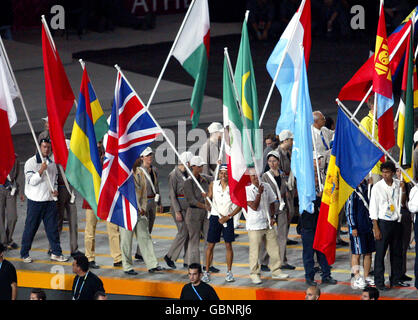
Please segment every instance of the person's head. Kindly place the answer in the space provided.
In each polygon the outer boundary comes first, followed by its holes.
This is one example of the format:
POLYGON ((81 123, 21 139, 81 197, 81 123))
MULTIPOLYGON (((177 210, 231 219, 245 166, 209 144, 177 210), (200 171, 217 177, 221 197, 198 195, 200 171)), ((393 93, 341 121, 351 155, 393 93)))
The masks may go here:
POLYGON ((201 156, 193 156, 190 161, 190 166, 194 175, 198 175, 202 173, 203 167, 206 163, 201 156))
POLYGON ((220 140, 222 139, 223 127, 221 123, 217 122, 213 122, 208 126, 207 130, 210 135, 211 138, 216 138, 214 139, 220 140))
POLYGON ((48 116, 41 119, 44 121, 44 129, 49 131, 49 125, 48 116))
POLYGON ((51 151, 51 141, 49 139, 45 138, 42 138, 40 142, 40 147, 41 155, 44 157, 46 157, 50 155, 51 151))
POLYGON ((257 176, 257 174, 255 168, 249 168, 248 171, 248 173, 250 177, 251 183, 257 187, 259 186, 259 180, 257 176))
POLYGON ((264 139, 266 146, 266 147, 273 146, 274 141, 275 143, 276 136, 273 134, 269 134, 265 137, 265 141, 264 139))
POLYGON ((107 294, 106 296, 105 292, 101 291, 97 291, 94 296, 94 300, 107 300, 107 294))
POLYGON ((73 270, 73 274, 74 273, 78 275, 82 275, 89 271, 89 263, 88 258, 84 255, 77 255, 79 256, 75 256, 74 259, 72 266, 73 270))
POLYGON ((141 159, 143 166, 148 167, 150 167, 152 163, 153 159, 153 152, 151 148, 149 147, 147 147, 141 154, 141 159))
POLYGON ((39 288, 33 288, 30 293, 30 300, 46 300, 46 295, 45 291, 39 288))
POLYGON ((379 292, 377 288, 373 287, 366 287, 363 291, 361 295, 361 300, 378 300, 379 298, 379 292))
POLYGON ((314 111, 313 113, 314 127, 318 128, 316 129, 321 129, 325 124, 326 120, 322 112, 318 111, 314 111))
POLYGON ((218 177, 221 182, 229 183, 228 182, 228 172, 227 165, 225 164, 221 164, 219 170, 219 175, 218 177))
POLYGON ((279 135, 280 145, 282 149, 287 150, 291 150, 293 145, 293 140, 294 136, 292 132, 289 130, 282 130, 279 135))
POLYGON ((178 166, 181 171, 184 172, 186 169, 183 164, 184 163, 188 166, 190 167, 190 161, 193 156, 193 153, 189 151, 186 151, 181 154, 180 155, 180 160, 178 166))
POLYGON ((324 117, 326 118, 325 123, 325 127, 331 130, 335 130, 335 123, 334 119, 328 116, 324 117))
POLYGON ((396 167, 395 165, 391 160, 387 161, 382 164, 380 169, 381 169, 382 178, 388 183, 392 183, 394 175, 396 174, 396 167))
POLYGON ((306 289, 305 300, 319 300, 321 292, 319 286, 311 286, 306 289))
POLYGON ((193 263, 189 265, 188 270, 188 274, 190 282, 194 285, 198 285, 200 282, 202 274, 202 268, 200 264, 198 263, 193 263))
POLYGON ((270 169, 275 170, 279 170, 280 161, 280 157, 278 152, 276 151, 270 151, 267 156, 267 162, 270 169))
POLYGON ((0 244, 0 261, 3 261, 4 257, 4 251, 5 253, 7 249, 6 246, 4 246, 1 242, 0 244))
POLYGON ((368 99, 367 100, 367 105, 371 113, 372 112, 373 114, 374 110, 374 95, 370 95, 368 99))

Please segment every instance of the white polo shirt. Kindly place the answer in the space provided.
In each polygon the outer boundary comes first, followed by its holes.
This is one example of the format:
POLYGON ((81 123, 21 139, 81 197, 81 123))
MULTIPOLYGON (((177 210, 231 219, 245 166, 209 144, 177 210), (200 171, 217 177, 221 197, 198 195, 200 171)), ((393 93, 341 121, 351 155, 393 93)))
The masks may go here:
MULTIPOLYGON (((269 207, 271 203, 275 202, 276 196, 271 187, 268 183, 262 182, 260 183, 264 186, 264 190, 261 196, 260 202, 259 206, 257 210, 253 210, 250 206, 247 207, 246 226, 246 230, 261 230, 268 229, 269 227, 268 217, 270 213, 269 207)), ((258 193, 258 189, 259 188, 252 184, 250 186, 246 186, 246 191, 247 201, 255 201, 258 193)))
POLYGON ((400 222, 401 216, 399 210, 400 183, 400 181, 393 178, 393 182, 391 186, 387 185, 385 181, 382 179, 374 185, 371 191, 371 195, 370 199, 369 210, 370 219, 375 220, 395 221, 400 222))
POLYGON ((226 216, 234 211, 237 206, 233 203, 232 203, 229 190, 229 185, 223 191, 222 188, 221 181, 216 179, 213 183, 213 197, 212 202, 211 215, 217 216, 221 215, 222 216, 226 216))
MULTIPOLYGON (((33 201, 41 202, 48 201, 54 201, 49 183, 48 184, 46 172, 43 172, 42 176, 39 175, 39 171, 41 167, 41 160, 39 156, 35 155, 27 160, 24 167, 25 181, 25 194, 27 198, 33 201)), ((51 183, 54 189, 57 190, 58 183, 57 182, 57 168, 55 163, 51 159, 47 159, 47 163, 48 165, 47 169, 51 183)))

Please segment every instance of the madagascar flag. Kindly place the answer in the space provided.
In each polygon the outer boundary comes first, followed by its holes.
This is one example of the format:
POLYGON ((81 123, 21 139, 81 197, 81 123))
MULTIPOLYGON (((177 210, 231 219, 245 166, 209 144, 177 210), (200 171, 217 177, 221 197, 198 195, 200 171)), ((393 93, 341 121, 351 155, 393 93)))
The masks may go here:
POLYGON ((335 262, 336 239, 338 224, 339 214, 346 201, 354 190, 368 174, 383 154, 351 121, 340 108, 338 114, 334 140, 332 151, 325 182, 313 248, 325 254, 329 264, 331 265, 335 262))

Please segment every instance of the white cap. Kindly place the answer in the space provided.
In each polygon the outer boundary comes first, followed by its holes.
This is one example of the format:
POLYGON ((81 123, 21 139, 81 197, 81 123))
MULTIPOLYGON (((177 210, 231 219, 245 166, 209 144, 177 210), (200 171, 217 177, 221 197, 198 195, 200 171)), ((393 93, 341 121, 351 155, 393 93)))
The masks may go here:
POLYGON ((219 132, 223 132, 223 127, 221 123, 217 122, 214 122, 210 124, 207 129, 210 134, 212 133, 219 132))
POLYGON ((314 151, 313 152, 313 159, 315 160, 317 157, 319 159, 323 157, 324 156, 319 153, 314 151))
POLYGON ((418 142, 418 129, 415 133, 413 139, 415 144, 416 143, 418 142))
POLYGON ((292 138, 293 140, 294 136, 293 133, 289 130, 282 130, 279 135, 279 138, 281 142, 287 139, 291 139, 292 138))
POLYGON ((191 158, 194 156, 192 152, 188 151, 184 151, 186 152, 183 152, 180 156, 181 161, 184 163, 190 162, 191 158))
POLYGON ((48 116, 41 119, 44 120, 46 122, 48 122, 48 116))
POLYGON ((153 150, 149 147, 147 147, 141 154, 141 156, 148 156, 148 155, 153 153, 153 150))
POLYGON ((205 165, 206 163, 203 159, 202 157, 198 156, 193 156, 190 161, 190 166, 197 166, 199 167, 205 165))
POLYGON ((267 155, 267 160, 271 154, 272 155, 278 159, 280 160, 280 156, 278 152, 274 150, 270 151, 267 155))

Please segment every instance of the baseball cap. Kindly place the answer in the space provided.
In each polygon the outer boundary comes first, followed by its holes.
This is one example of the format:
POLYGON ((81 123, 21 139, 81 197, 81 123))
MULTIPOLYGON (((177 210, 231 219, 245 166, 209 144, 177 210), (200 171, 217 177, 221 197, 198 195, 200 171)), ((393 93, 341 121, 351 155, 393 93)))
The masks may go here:
POLYGON ((289 130, 282 130, 279 135, 280 142, 281 141, 285 141, 283 140, 294 138, 294 137, 293 133, 289 130))
POLYGON ((221 123, 218 122, 215 122, 211 123, 208 127, 208 132, 211 133, 219 132, 223 132, 223 127, 221 123))
POLYGON ((219 171, 227 171, 228 169, 227 164, 221 164, 219 168, 219 171))
POLYGON ((280 156, 278 152, 274 150, 270 151, 267 155, 267 159, 268 159, 270 155, 271 157, 271 155, 275 157, 279 160, 280 160, 280 156))
POLYGON ((206 163, 203 159, 202 157, 198 156, 193 156, 190 161, 190 166, 197 166, 199 167, 205 165, 206 163))
POLYGON ((153 153, 153 150, 149 147, 147 147, 141 154, 141 156, 147 156, 153 153))

